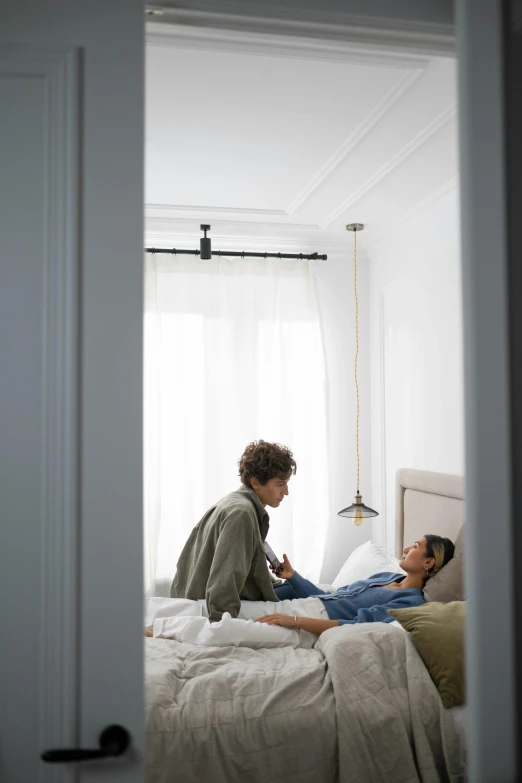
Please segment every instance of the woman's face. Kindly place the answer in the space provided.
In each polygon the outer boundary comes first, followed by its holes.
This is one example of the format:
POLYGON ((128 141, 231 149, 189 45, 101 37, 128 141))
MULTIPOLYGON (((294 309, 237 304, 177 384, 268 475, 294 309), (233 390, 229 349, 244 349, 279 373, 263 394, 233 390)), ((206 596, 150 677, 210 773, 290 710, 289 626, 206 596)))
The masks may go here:
POLYGON ((404 548, 402 557, 400 560, 401 567, 408 573, 424 573, 434 565, 434 558, 427 557, 426 550, 427 543, 424 536, 410 546, 404 548))

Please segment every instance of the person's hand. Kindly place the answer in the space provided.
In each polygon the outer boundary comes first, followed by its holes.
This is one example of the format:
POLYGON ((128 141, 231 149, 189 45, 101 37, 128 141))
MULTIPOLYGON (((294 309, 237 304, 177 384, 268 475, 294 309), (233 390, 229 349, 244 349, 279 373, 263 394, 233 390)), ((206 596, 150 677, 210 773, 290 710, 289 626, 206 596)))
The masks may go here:
POLYGON ((290 579, 294 574, 294 570, 290 562, 285 554, 283 554, 283 561, 282 563, 283 569, 276 573, 274 567, 270 566, 271 570, 275 573, 278 578, 286 579, 290 579))
POLYGON ((255 622, 265 623, 271 625, 278 625, 287 628, 293 629, 297 629, 298 627, 293 615, 288 615, 276 613, 277 614, 271 614, 258 618, 255 622))

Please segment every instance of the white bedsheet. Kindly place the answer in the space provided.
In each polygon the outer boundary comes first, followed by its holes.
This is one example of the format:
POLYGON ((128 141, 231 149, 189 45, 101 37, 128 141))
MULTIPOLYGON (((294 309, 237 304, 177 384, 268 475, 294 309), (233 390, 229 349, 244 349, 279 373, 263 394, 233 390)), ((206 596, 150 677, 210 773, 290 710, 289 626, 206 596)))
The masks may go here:
POLYGON ((162 617, 171 617, 184 616, 201 617, 203 613, 202 603, 188 599, 173 599, 169 597, 153 597, 145 599, 144 608, 144 624, 146 628, 151 628, 155 619, 162 617))
POLYGON ((254 620, 268 613, 278 613, 320 619, 329 619, 326 610, 319 598, 296 599, 277 602, 258 602, 242 601, 239 618, 232 618, 226 611, 219 622, 210 622, 207 618, 207 609, 204 601, 154 597, 145 600, 145 626, 153 629, 153 636, 205 646, 246 646, 256 649, 263 647, 285 646, 311 648, 317 640, 317 636, 304 631, 293 630, 274 625, 255 623, 254 620))
POLYGON ((253 649, 278 647, 311 648, 317 639, 315 635, 301 631, 288 629, 280 626, 254 622, 253 620, 233 619, 229 613, 225 613, 220 621, 211 623, 206 617, 161 617, 154 620, 152 634, 156 637, 191 643, 196 645, 214 647, 238 646, 249 647, 253 649))

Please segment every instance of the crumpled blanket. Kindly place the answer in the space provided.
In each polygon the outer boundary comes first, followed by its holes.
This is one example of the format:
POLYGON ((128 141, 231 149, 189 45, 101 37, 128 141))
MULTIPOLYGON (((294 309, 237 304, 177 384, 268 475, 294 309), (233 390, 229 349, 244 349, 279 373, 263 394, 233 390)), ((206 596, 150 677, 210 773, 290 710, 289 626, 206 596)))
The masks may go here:
POLYGON ((340 783, 438 783, 456 783, 462 773, 459 739, 450 711, 444 709, 436 688, 409 635, 379 622, 353 626, 347 625, 323 633, 315 647, 325 655, 334 690, 338 733, 340 783))
POLYGON ((314 650, 295 649, 289 646, 255 650, 240 646, 208 647, 156 638, 146 638, 145 643, 146 671, 147 783, 293 783, 337 783, 337 734, 333 691, 324 656, 314 650))
POLYGON ((195 639, 198 643, 157 638, 146 639, 147 765, 147 783, 278 783, 435 783, 457 783, 463 772, 458 734, 450 711, 444 709, 436 689, 408 633, 384 623, 346 625, 323 632, 311 650, 296 646, 295 637, 304 633, 226 617, 212 624, 204 617, 181 616, 155 619, 163 626, 171 622, 178 637, 195 639), (271 634, 273 647, 256 635, 271 634), (208 647, 208 633, 219 643, 208 647))

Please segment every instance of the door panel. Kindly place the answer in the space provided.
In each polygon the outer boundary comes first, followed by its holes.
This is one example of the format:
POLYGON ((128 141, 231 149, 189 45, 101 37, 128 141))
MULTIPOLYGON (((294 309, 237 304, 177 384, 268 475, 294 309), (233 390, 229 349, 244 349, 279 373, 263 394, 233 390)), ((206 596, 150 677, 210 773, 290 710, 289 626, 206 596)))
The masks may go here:
POLYGON ((0 762, 1 778, 10 781, 40 780, 44 771, 35 749, 56 743, 75 744, 77 668, 75 564, 76 552, 78 467, 77 453, 78 301, 77 253, 71 252, 77 245, 76 217, 79 192, 77 154, 78 53, 74 50, 28 46, 3 46, 0 52, 0 112, 2 116, 0 211, 0 255, 3 269, 0 293, 2 392, 2 464, 0 472, 3 527, 7 545, 2 547, 1 595, 13 597, 7 603, 7 626, 15 644, 3 645, 0 669, 5 680, 2 692, 8 700, 0 716, 2 751, 0 762))
POLYGON ((27 3, 3 2, 0 11, 0 246, 1 483, 3 544, 0 550, 0 588, 3 599, 3 627, 9 629, 1 649, 0 778, 9 782, 90 780, 138 782, 143 780, 142 541, 142 390, 143 36, 143 6, 135 0, 114 0, 110 2, 33 0, 27 3), (101 730, 113 722, 127 727, 133 737, 132 751, 119 761, 48 766, 39 759, 40 752, 47 748, 96 747, 101 730))
MULTIPOLYGON (((505 148, 507 83, 505 77, 506 45, 505 12, 508 4, 500 0, 460 0, 456 5, 459 65, 461 209, 462 219, 462 272, 464 312, 467 516, 466 591, 468 598, 466 661, 467 699, 469 706, 469 779, 481 783, 520 780, 517 764, 517 665, 515 641, 518 621, 515 606, 516 563, 514 542, 513 487, 517 438, 510 402, 510 379, 514 380, 509 340, 510 322, 508 276, 510 261, 519 267, 520 260, 512 255, 507 236, 508 216, 515 206, 506 184, 511 171, 505 148)), ((511 290, 512 295, 520 301, 520 291, 511 290)), ((516 222, 520 226, 520 209, 516 210, 516 222)), ((519 393, 513 399, 518 406, 519 393)))

